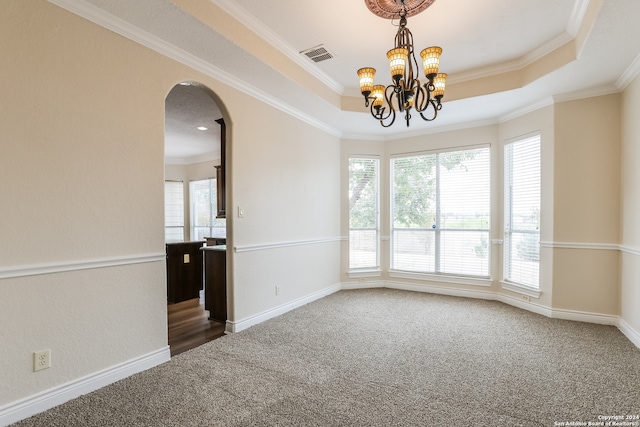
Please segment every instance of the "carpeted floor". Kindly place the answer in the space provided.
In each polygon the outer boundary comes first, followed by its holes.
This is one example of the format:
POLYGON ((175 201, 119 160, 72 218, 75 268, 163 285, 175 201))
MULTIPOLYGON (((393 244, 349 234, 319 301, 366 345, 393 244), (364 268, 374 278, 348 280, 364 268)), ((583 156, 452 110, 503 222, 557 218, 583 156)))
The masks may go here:
POLYGON ((342 291, 234 335, 226 336, 173 358, 170 362, 131 377, 26 420, 16 426, 450 426, 540 426, 587 425, 609 416, 629 416, 631 420, 640 414, 640 351, 614 327, 551 319, 494 302, 385 289, 342 291))

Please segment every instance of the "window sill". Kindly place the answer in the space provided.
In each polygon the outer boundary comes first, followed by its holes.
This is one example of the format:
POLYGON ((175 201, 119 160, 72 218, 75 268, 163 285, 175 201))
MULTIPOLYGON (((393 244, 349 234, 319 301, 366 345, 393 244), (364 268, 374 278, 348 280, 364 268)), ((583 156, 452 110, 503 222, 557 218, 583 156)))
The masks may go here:
POLYGON ((514 282, 500 281, 501 285, 503 289, 522 294, 535 298, 539 298, 541 294, 540 290, 526 285, 520 284, 514 282))
POLYGON ((382 271, 379 269, 352 269, 354 270, 349 270, 347 273, 349 278, 360 278, 375 277, 379 277, 382 275, 382 271))
POLYGON ((390 277, 410 279, 437 282, 441 282, 454 284, 465 285, 488 287, 492 286, 493 282, 490 278, 472 277, 456 276, 436 274, 422 273, 413 272, 398 270, 389 270, 390 277))

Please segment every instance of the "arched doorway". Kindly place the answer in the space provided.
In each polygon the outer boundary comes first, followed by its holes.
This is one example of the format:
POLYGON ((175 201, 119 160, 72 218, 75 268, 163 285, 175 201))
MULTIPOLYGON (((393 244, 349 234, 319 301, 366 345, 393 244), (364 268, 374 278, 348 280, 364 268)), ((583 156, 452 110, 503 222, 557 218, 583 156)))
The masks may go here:
POLYGON ((225 330, 227 301, 226 294, 226 253, 225 182, 225 124, 222 112, 211 90, 195 82, 184 82, 174 86, 165 99, 165 238, 167 250, 167 287, 169 342, 172 356, 222 336, 225 330), (225 258, 220 262, 220 255, 225 258))

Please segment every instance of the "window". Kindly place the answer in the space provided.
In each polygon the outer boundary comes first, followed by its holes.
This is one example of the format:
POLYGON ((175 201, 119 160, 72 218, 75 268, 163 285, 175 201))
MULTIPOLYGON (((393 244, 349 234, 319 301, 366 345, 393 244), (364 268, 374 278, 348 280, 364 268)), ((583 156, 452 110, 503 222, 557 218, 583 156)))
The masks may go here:
POLYGON ((540 159, 540 136, 537 135, 516 141, 505 146, 505 217, 504 252, 504 274, 505 280, 537 288, 539 287, 540 223, 540 188, 541 184, 540 159))
POLYGON ((217 212, 217 205, 216 182, 215 178, 190 182, 191 210, 191 240, 202 240, 206 237, 226 237, 226 222, 224 218, 216 218, 217 212))
POLYGON ((392 213, 391 236, 391 269, 428 273, 483 277, 489 277, 490 203, 490 148, 482 148, 391 158, 391 206, 392 213))
POLYGON ((179 242, 184 240, 184 209, 183 186, 183 181, 165 181, 165 242, 179 242))
POLYGON ((379 160, 375 158, 349 158, 349 269, 379 268, 379 160))

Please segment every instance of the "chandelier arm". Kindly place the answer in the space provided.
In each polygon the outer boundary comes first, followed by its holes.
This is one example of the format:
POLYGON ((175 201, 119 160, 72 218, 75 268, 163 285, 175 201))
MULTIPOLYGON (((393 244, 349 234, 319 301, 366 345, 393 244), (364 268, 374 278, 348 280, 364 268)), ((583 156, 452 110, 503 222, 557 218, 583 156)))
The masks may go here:
POLYGON ((420 111, 420 115, 425 121, 429 122, 435 120, 437 116, 438 111, 441 109, 441 105, 438 104, 436 100, 432 99, 431 98, 428 102, 427 108, 426 108, 422 111, 420 111), (431 118, 425 117, 424 113, 422 112, 426 112, 429 106, 433 107, 433 115, 431 118))
POLYGON ((380 120, 380 124, 385 128, 389 127, 393 124, 395 120, 396 114, 395 110, 392 110, 393 112, 392 118, 390 122, 387 124, 385 124, 383 120, 380 120))
POLYGON ((418 81, 418 76, 420 72, 420 68, 415 56, 414 45, 413 40, 413 36, 410 30, 407 27, 408 40, 409 44, 408 48, 409 52, 408 63, 409 64, 408 71, 408 78, 412 81, 418 81))
POLYGON ((431 96, 431 92, 428 88, 426 84, 423 86, 418 85, 416 92, 416 98, 414 104, 414 106, 417 112, 422 112, 426 110, 429 106, 432 99, 431 96))
POLYGON ((375 119, 379 120, 383 127, 389 127, 395 121, 396 111, 393 106, 392 99, 393 95, 395 92, 395 88, 392 84, 386 87, 383 97, 384 101, 382 105, 376 105, 373 103, 371 104, 370 109, 371 114, 375 119), (383 123, 388 120, 390 117, 391 119, 390 123, 386 125, 383 123), (392 93, 388 93, 390 88, 392 89, 392 93), (385 114, 386 109, 388 112, 385 114))
POLYGON ((396 115, 396 111, 393 105, 392 100, 393 94, 396 93, 396 88, 393 84, 386 87, 384 94, 384 97, 386 104, 389 108, 389 113, 384 117, 379 117, 380 124, 385 128, 391 126, 395 121, 396 115), (386 125, 384 121, 390 118, 392 119, 386 125), (389 93, 390 88, 391 92, 389 93))
POLYGON ((425 107, 424 103, 425 97, 423 88, 419 86, 418 86, 415 93, 414 98, 413 106, 417 112, 423 111, 425 107))

